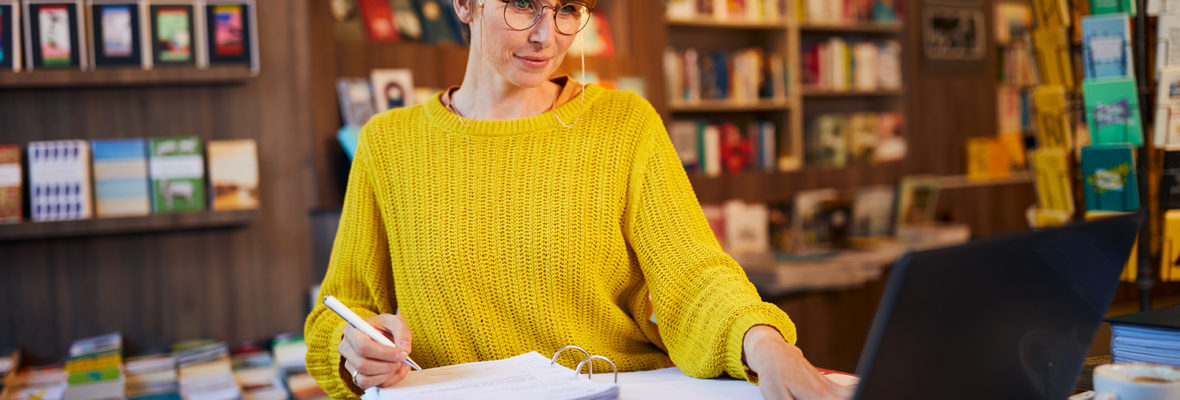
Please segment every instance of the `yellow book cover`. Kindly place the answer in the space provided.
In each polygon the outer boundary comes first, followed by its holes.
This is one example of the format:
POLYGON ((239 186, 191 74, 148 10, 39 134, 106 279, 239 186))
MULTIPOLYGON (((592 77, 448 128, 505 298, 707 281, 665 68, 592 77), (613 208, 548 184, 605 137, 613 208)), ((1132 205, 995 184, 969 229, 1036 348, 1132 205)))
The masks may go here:
POLYGON ((1026 151, 1023 134, 1019 133, 1000 133, 997 138, 1007 156, 1010 163, 1010 169, 1019 170, 1024 170, 1027 166, 1026 151))
POLYGON ((1040 26, 1053 27, 1060 27, 1069 26, 1071 22, 1068 0, 1033 0, 1032 3, 1037 24, 1040 26))
POLYGON ((1034 177, 1035 190, 1040 208, 1046 210, 1054 210, 1072 214, 1075 210, 1075 205, 1069 171, 1068 151, 1064 149, 1042 148, 1031 152, 1030 156, 1034 177))
POLYGON ((1056 210, 1051 210, 1041 209, 1033 205, 1026 210, 1026 218, 1030 227, 1038 229, 1064 226, 1070 221, 1072 214, 1064 211, 1056 210))
POLYGON ((1066 32, 1066 28, 1059 26, 1046 26, 1034 30, 1035 55, 1041 84, 1046 85, 1058 85, 1072 89, 1074 85, 1074 80, 1072 66, 1070 60, 1070 45, 1066 32))
POLYGON ((207 145, 210 184, 213 190, 213 198, 212 209, 217 210, 228 210, 255 209, 259 208, 259 174, 256 142, 250 138, 242 140, 218 140, 210 141, 207 145))
POLYGON ((1165 213, 1164 236, 1164 243, 1161 256, 1160 269, 1160 277, 1162 282, 1175 282, 1180 281, 1180 210, 1170 210, 1165 213))
POLYGON ((968 180, 973 181, 986 181, 990 178, 988 166, 989 166, 989 154, 993 139, 989 137, 973 137, 967 139, 966 147, 967 175, 968 180))
POLYGON ((1038 87, 1033 93, 1033 101, 1036 112, 1036 120, 1038 132, 1039 148, 1050 148, 1071 149, 1073 142, 1069 119, 1069 109, 1066 97, 1065 87, 1058 85, 1038 87))
MULTIPOLYGON (((1138 257, 1139 239, 1138 235, 1134 244, 1127 262, 1119 279, 1123 282, 1136 282, 1138 271, 1138 257)), ((1110 217, 1128 214, 1127 212, 1103 211, 1087 211, 1084 218, 1089 221, 1110 217)))
POLYGON ((998 137, 989 139, 987 146, 987 174, 990 179, 1000 179, 1008 177, 1010 175, 1012 163, 1009 151, 1005 145, 998 137))

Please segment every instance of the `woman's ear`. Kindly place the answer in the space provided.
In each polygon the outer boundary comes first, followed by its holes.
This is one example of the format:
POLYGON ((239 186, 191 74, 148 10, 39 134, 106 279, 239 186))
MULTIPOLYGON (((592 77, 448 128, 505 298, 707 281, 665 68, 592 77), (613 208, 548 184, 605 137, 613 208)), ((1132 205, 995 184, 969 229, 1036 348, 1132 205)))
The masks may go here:
MULTIPOLYGON (((472 3, 468 0, 452 0, 454 8, 461 22, 468 24, 473 23, 474 17, 474 11, 468 6, 472 3)), ((476 0, 479 7, 483 6, 485 0, 476 0)))

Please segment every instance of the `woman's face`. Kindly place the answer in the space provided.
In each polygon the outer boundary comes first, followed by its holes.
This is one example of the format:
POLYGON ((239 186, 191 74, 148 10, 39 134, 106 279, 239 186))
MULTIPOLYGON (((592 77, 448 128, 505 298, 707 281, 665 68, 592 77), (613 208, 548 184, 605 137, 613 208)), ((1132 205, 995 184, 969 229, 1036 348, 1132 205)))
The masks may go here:
POLYGON ((520 87, 537 87, 547 81, 560 66, 576 35, 567 35, 560 33, 555 25, 552 6, 557 5, 555 0, 500 0, 486 0, 481 12, 478 6, 474 11, 478 14, 472 26, 473 45, 481 46, 483 57, 483 67, 492 69, 513 85, 520 87), (522 30, 512 29, 505 20, 506 7, 511 12, 539 5, 551 6, 545 8, 539 21, 530 28, 522 30))

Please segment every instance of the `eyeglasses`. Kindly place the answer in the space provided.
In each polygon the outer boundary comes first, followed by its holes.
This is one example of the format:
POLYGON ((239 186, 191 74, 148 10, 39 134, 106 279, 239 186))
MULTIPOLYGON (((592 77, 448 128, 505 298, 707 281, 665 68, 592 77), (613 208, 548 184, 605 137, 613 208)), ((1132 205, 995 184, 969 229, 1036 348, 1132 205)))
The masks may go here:
POLYGON ((539 0, 500 0, 505 3, 504 12, 505 21, 512 30, 527 30, 536 25, 541 19, 546 9, 553 9, 556 30, 563 35, 573 35, 579 32, 586 26, 590 18, 591 10, 588 6, 580 2, 559 2, 559 6, 551 6, 545 5, 539 0))

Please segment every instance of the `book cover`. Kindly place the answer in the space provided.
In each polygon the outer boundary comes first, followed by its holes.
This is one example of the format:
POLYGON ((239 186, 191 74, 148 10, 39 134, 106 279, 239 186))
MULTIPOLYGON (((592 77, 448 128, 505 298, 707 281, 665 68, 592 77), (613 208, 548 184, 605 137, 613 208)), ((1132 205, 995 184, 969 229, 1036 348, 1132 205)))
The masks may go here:
POLYGON ((813 120, 805 141, 806 152, 806 164, 824 167, 842 167, 847 165, 848 155, 847 123, 848 118, 844 115, 834 114, 826 114, 817 117, 813 120))
POLYGON ((1039 208, 1043 210, 1056 210, 1072 214, 1075 210, 1069 165, 1069 150, 1060 148, 1041 148, 1031 152, 1030 156, 1034 177, 1035 190, 1039 208))
POLYGON ((25 45, 23 50, 28 54, 26 65, 31 70, 38 68, 86 68, 89 60, 86 51, 86 47, 82 39, 85 35, 82 3, 78 0, 64 0, 54 3, 35 3, 23 2, 25 23, 25 45))
POLYGON ((876 186, 859 189, 854 196, 852 212, 852 224, 851 235, 855 237, 879 237, 888 236, 892 231, 894 204, 896 196, 896 189, 890 186, 876 186))
POLYGON ((751 144, 736 124, 731 122, 727 122, 720 125, 721 143, 721 162, 725 173, 736 175, 744 172, 749 164, 751 158, 752 152, 751 144))
POLYGON ((1137 0, 1089 0, 1090 10, 1092 15, 1123 13, 1133 16, 1137 13, 1137 0))
POLYGON ((1143 143, 1142 126, 1138 101, 1138 94, 1134 78, 1118 78, 1095 81, 1085 81, 1083 87, 1087 119, 1091 137, 1091 143, 1095 145, 1118 143, 1129 143, 1140 147, 1143 143))
POLYGON ((146 141, 142 139, 109 139, 105 140, 92 140, 95 207, 97 217, 143 216, 151 213, 151 204, 149 190, 146 141))
POLYGON ((697 129, 698 122, 689 120, 676 120, 671 123, 669 127, 670 138, 685 170, 689 174, 695 174, 700 171, 698 142, 697 129))
POLYGON ((720 125, 714 124, 703 123, 700 132, 701 137, 699 142, 702 152, 702 157, 701 159, 702 167, 707 177, 717 177, 721 176, 724 169, 722 159, 722 137, 720 125))
POLYGON ((23 212, 22 198, 23 194, 23 171, 21 165, 21 150, 19 145, 11 144, 0 144, 0 223, 15 223, 21 221, 23 212))
POLYGON ((1036 111, 1035 115, 1038 138, 1038 144, 1040 148, 1072 149, 1072 135, 1070 127, 1069 107, 1066 98, 1066 89, 1062 86, 1054 85, 1038 87, 1033 93, 1033 103, 1036 111))
POLYGON ((1160 187, 1159 189, 1160 201, 1159 207, 1163 209, 1180 209, 1180 151, 1168 151, 1164 153, 1160 187))
POLYGON ((429 43, 445 43, 462 44, 461 31, 453 31, 453 26, 447 13, 453 13, 452 2, 447 0, 414 0, 414 6, 421 17, 423 32, 423 39, 429 43))
POLYGON ((764 203, 748 203, 738 200, 732 200, 724 203, 723 207, 725 215, 725 241, 727 245, 727 251, 731 254, 759 254, 767 252, 769 248, 769 240, 767 227, 768 209, 764 203))
POLYGON ((182 137, 156 138, 149 139, 149 173, 151 178, 152 208, 155 213, 198 211, 206 209, 205 164, 203 156, 204 152, 199 138, 194 136, 182 137))
POLYGON ((414 105, 413 93, 414 87, 412 70, 406 69, 376 69, 371 71, 371 80, 375 103, 375 108, 378 113, 386 110, 414 105))
POLYGON ((143 64, 141 29, 140 6, 133 0, 127 0, 121 3, 113 4, 99 4, 89 1, 88 6, 90 32, 89 37, 93 65, 97 67, 112 66, 139 66, 143 64))
POLYGON ((879 126, 876 113, 853 113, 848 120, 849 146, 849 162, 867 162, 874 161, 876 157, 878 143, 880 139, 879 126))
POLYGON ((1066 28, 1059 26, 1051 26, 1035 29, 1034 34, 1035 51, 1037 68, 1041 87, 1057 85, 1072 89, 1074 84, 1073 69, 1070 59, 1070 45, 1066 33, 1066 28))
POLYGON ((1168 210, 1165 214, 1163 247, 1161 251, 1160 270, 1160 279, 1164 282, 1176 282, 1180 281, 1180 210, 1168 210))
POLYGON ((888 161, 896 161, 904 159, 907 153, 908 144, 902 134, 904 126, 904 118, 901 112, 885 112, 877 115, 878 128, 877 129, 880 136, 878 140, 875 155, 875 161, 881 162, 888 161))
POLYGON ((1153 144, 1157 147, 1168 149, 1180 148, 1180 66, 1168 66, 1158 71, 1159 80, 1156 95, 1156 108, 1153 137, 1153 144))
POLYGON ((1082 173, 1087 211, 1134 211, 1139 209, 1138 185, 1134 160, 1134 147, 1128 144, 1093 145, 1082 149, 1082 173))
POLYGON ((373 96, 372 89, 368 80, 364 78, 343 78, 337 78, 337 92, 340 105, 342 118, 345 125, 359 127, 364 125, 376 112, 374 108, 375 103, 373 96))
POLYGON ((210 64, 241 64, 257 66, 257 33, 255 14, 256 10, 254 2, 248 2, 240 0, 218 0, 218 2, 207 1, 205 6, 206 44, 206 54, 210 64))
POLYGON ((930 176, 907 176, 901 180, 898 193, 897 210, 895 214, 895 227, 923 225, 933 223, 937 209, 940 186, 938 178, 930 176))
POLYGON ((1085 17, 1082 21, 1084 78, 1088 79, 1107 78, 1116 78, 1133 76, 1134 69, 1129 19, 1126 14, 1117 14, 1113 15, 1098 15, 1085 17))
POLYGON ((794 212, 792 216, 796 232, 800 235, 797 250, 825 250, 830 243, 826 216, 824 212, 824 203, 839 198, 838 193, 834 188, 803 191, 799 192, 794 196, 794 212))
POLYGON ((401 37, 413 40, 424 40, 424 32, 422 18, 418 9, 414 7, 414 0, 388 0, 391 4, 394 20, 401 37))
POLYGON ((259 173, 256 141, 252 139, 243 139, 239 140, 216 140, 208 142, 207 147, 210 185, 212 189, 212 210, 229 210, 258 209, 260 204, 259 173))
POLYGON ((90 148, 86 141, 78 140, 67 140, 63 141, 52 141, 32 142, 28 144, 28 156, 30 209, 33 221, 46 221, 88 219, 93 215, 91 195, 90 148))
POLYGON ((1008 152, 997 137, 972 137, 967 139, 966 146, 966 158, 967 162, 966 169, 968 181, 979 182, 1008 177, 1010 170, 1010 163, 1008 152))
POLYGON ((195 21, 194 7, 190 4, 154 4, 149 6, 150 30, 151 34, 152 62, 155 66, 164 65, 197 65, 196 37, 197 27, 195 21))
POLYGON ((22 35, 20 9, 19 3, 13 1, 7 2, 0 2, 0 71, 6 70, 15 72, 19 72, 23 66, 21 58, 22 35))
POLYGON ((1035 18, 1038 26, 1047 27, 1062 27, 1069 26, 1071 22, 1068 0, 1033 0, 1032 2, 1035 18))
POLYGON ((359 0, 358 5, 363 17, 365 31, 370 40, 379 41, 396 41, 400 40, 399 28, 395 23, 390 3, 386 0, 359 0))
POLYGON ((768 172, 774 172, 777 167, 777 150, 778 148, 776 127, 774 123, 769 121, 758 121, 757 126, 759 146, 758 145, 759 155, 759 166, 761 170, 768 172))
POLYGON ((778 201, 767 204, 768 211, 767 218, 768 237, 771 251, 782 254, 795 252, 797 236, 792 221, 793 209, 793 205, 791 201, 778 201))
POLYGON ((1168 66, 1180 65, 1180 10, 1176 10, 1177 14, 1172 14, 1162 15, 1158 18, 1156 51, 1156 70, 1159 71, 1168 66))
POLYGON ((1150 16, 1157 16, 1172 15, 1180 13, 1180 1, 1176 0, 1147 0, 1147 3, 1145 12, 1150 16))

